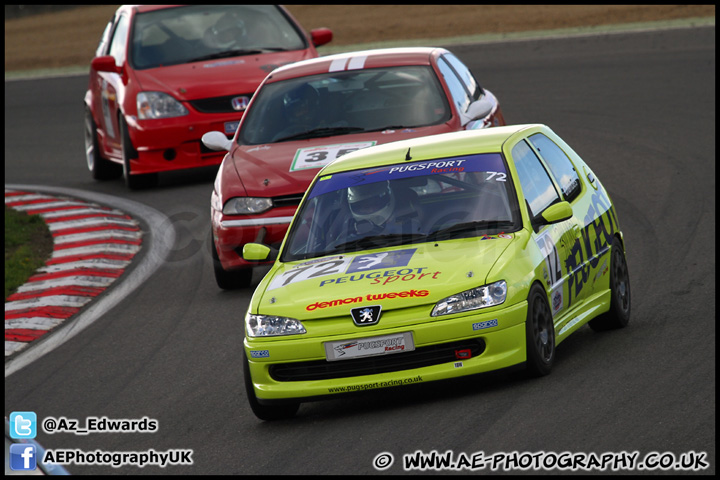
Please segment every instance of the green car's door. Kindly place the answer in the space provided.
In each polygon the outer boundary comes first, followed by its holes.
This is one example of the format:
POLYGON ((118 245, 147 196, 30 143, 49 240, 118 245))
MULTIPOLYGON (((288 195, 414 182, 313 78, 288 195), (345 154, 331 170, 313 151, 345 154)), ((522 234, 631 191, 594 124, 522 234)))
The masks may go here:
POLYGON ((549 294, 548 300, 553 316, 556 330, 562 325, 571 304, 568 294, 568 285, 569 277, 565 262, 577 230, 577 220, 575 216, 563 221, 551 224, 542 224, 539 220, 543 211, 552 205, 563 201, 551 177, 535 151, 527 140, 523 139, 513 146, 511 152, 528 214, 531 220, 532 237, 545 261, 540 269, 542 273, 537 276, 542 279, 549 294))
POLYGON ((553 139, 542 133, 531 134, 527 139, 537 157, 541 159, 545 169, 553 181, 561 199, 571 203, 574 214, 571 224, 561 234, 559 242, 563 275, 567 282, 563 297, 563 306, 569 312, 582 307, 585 302, 608 288, 609 251, 617 225, 611 203, 604 191, 582 160, 561 139, 553 139), (584 182, 581 178, 589 179, 584 182))

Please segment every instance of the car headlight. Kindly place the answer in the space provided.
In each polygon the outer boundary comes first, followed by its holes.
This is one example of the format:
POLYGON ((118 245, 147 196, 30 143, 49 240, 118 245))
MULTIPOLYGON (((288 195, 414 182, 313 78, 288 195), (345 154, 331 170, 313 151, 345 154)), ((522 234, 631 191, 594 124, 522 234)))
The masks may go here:
POLYGON ((235 197, 226 202, 223 208, 223 213, 228 215, 249 214, 256 214, 261 213, 272 208, 272 199, 268 198, 242 197, 235 197))
POLYGON ((276 336, 302 334, 307 332, 299 320, 293 318, 265 315, 257 315, 248 313, 246 316, 246 329, 248 336, 254 337, 269 336, 276 336))
POLYGON ((189 112, 181 103, 166 93, 160 92, 142 92, 137 95, 137 103, 138 119, 144 120, 147 119, 156 119, 176 117, 187 115, 189 112))
POLYGON ((436 304, 430 316, 438 316, 457 313, 501 304, 505 301, 507 293, 507 286, 506 281, 502 280, 491 284, 475 288, 444 298, 436 304))

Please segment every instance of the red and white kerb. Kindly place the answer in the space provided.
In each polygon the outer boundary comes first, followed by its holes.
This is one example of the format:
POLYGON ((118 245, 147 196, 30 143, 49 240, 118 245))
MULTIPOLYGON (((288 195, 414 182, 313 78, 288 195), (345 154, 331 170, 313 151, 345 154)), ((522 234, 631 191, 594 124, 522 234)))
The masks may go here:
POLYGON ((44 219, 53 237, 54 249, 51 257, 18 291, 7 298, 5 305, 5 357, 20 351, 74 315, 112 284, 124 271, 141 247, 142 232, 136 221, 121 211, 81 200, 60 197, 50 194, 11 190, 5 189, 5 205, 16 210, 39 215, 44 219))

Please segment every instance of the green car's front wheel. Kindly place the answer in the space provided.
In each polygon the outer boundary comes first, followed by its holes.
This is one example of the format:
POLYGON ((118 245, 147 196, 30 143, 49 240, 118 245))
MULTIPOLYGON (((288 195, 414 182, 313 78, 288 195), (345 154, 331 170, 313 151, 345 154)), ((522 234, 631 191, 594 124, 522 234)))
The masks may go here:
POLYGON ((527 351, 526 368, 529 375, 535 377, 549 375, 555 358, 555 338, 553 321, 545 290, 536 284, 531 287, 528 297, 528 309, 526 323, 526 345, 527 351))
POLYGON ((269 421, 287 419, 292 418, 297 412, 300 406, 299 402, 279 405, 266 405, 260 404, 255 394, 249 369, 249 365, 247 357, 243 348, 243 369, 244 379, 247 397, 252 411, 258 419, 269 421))

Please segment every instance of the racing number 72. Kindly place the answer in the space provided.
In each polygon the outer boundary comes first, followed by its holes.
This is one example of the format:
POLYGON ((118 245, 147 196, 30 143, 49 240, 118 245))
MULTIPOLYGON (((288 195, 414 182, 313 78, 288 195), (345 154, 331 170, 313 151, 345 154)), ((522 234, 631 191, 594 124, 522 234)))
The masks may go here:
POLYGON ((344 260, 335 260, 317 264, 297 267, 284 274, 285 278, 282 286, 285 286, 292 282, 341 272, 343 270, 338 267, 346 263, 344 260))

